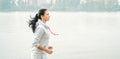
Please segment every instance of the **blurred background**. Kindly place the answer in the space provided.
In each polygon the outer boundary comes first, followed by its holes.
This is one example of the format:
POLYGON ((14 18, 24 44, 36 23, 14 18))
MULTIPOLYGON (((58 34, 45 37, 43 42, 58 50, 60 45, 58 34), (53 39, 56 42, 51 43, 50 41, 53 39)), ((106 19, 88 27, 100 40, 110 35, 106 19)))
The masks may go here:
POLYGON ((33 11, 37 10, 42 7, 49 8, 47 9, 54 11, 52 10, 57 11, 119 11, 120 9, 120 0, 0 0, 0 6, 3 6, 1 7, 0 7, 0 11, 33 11))
POLYGON ((34 36, 31 29, 28 25, 28 21, 30 20, 30 16, 33 18, 40 8, 46 8, 49 10, 50 16, 50 21, 48 22, 47 23, 53 32, 60 34, 60 35, 57 36, 51 35, 49 45, 52 46, 53 46, 54 53, 52 55, 48 55, 48 59, 120 59, 120 0, 0 0, 0 59, 30 59, 31 49, 32 43, 34 39, 34 36))

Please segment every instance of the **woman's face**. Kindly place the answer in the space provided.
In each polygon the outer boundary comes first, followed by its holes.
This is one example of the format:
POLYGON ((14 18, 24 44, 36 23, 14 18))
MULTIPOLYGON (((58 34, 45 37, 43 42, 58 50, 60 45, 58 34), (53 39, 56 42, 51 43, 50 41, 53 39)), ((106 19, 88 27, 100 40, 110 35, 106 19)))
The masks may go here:
POLYGON ((42 17, 43 20, 48 21, 50 17, 49 14, 48 10, 47 12, 46 10, 45 13, 42 17))

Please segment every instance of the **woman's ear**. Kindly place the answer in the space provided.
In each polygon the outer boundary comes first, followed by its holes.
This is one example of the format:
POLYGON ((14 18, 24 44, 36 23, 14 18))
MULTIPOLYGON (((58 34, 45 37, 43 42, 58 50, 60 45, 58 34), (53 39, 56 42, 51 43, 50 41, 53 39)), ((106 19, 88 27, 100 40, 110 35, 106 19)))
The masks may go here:
POLYGON ((43 15, 41 15, 41 19, 43 19, 43 15))

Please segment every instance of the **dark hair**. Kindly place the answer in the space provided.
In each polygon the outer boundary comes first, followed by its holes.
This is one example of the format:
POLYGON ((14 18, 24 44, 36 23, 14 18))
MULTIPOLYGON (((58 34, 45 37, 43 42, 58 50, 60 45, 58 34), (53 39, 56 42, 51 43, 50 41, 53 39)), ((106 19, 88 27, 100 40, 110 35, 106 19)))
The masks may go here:
POLYGON ((36 14, 34 18, 30 18, 33 20, 29 20, 29 27, 31 27, 34 34, 36 27, 36 23, 38 20, 39 18, 41 21, 41 16, 45 14, 45 11, 48 9, 40 9, 38 13, 36 14))

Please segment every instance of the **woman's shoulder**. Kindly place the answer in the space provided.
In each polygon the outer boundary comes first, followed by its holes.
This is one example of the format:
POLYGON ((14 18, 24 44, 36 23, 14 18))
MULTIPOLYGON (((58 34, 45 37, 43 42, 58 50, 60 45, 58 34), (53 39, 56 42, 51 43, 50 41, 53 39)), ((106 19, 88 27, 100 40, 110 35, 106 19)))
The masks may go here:
POLYGON ((45 29, 44 28, 42 25, 38 25, 35 30, 35 33, 40 32, 44 32, 45 29))
POLYGON ((44 26, 42 25, 38 25, 36 29, 44 29, 44 26))

